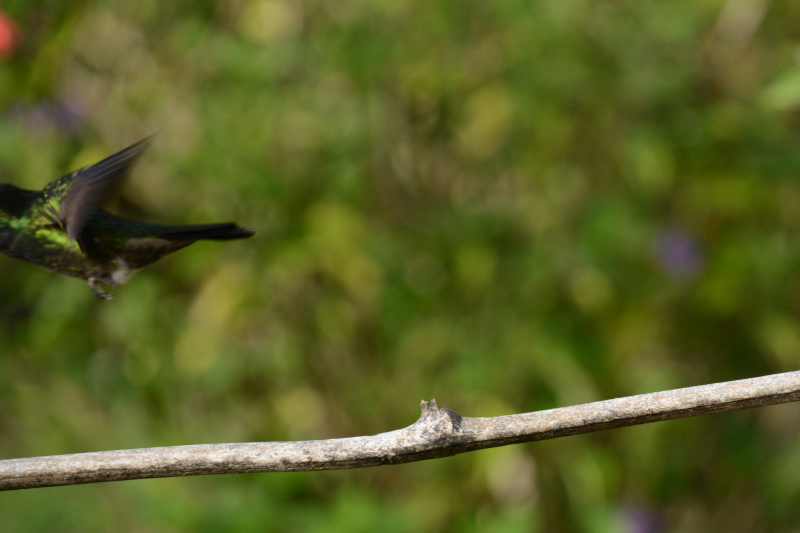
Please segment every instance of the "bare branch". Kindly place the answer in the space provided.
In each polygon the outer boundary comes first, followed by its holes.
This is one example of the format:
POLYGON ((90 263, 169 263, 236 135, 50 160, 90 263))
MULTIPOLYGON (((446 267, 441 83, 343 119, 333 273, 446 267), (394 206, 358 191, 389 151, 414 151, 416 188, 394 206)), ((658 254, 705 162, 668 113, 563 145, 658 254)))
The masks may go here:
POLYGON ((345 469, 404 463, 454 455, 474 450, 553 438, 651 422, 790 402, 800 400, 800 371, 762 377, 653 393, 531 413, 487 418, 466 418, 446 408, 438 409, 435 401, 422 403, 422 413, 418 421, 403 429, 371 436, 314 441, 194 445, 112 451, 18 459, 0 461, 0 490, 6 490, 134 479, 214 474, 345 469))

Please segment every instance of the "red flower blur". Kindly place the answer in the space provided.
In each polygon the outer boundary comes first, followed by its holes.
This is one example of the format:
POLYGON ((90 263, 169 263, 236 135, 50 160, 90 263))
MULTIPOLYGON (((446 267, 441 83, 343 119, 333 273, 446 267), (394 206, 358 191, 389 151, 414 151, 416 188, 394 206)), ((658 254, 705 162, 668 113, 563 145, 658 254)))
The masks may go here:
POLYGON ((0 11, 0 58, 6 58, 12 55, 20 41, 21 35, 17 26, 11 18, 7 16, 4 12, 0 11))

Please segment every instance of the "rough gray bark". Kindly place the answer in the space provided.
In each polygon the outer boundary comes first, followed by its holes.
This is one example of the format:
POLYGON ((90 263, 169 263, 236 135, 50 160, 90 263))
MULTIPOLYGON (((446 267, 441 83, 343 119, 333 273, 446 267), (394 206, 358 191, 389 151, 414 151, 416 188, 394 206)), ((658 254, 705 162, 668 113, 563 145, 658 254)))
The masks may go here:
POLYGON ((404 463, 455 455, 474 450, 553 438, 651 422, 790 402, 800 400, 800 371, 749 379, 666 391, 530 413, 486 418, 463 417, 449 409, 437 407, 436 402, 422 402, 422 413, 418 421, 406 428, 378 435, 317 441, 213 444, 124 450, 5 460, 0 462, 0 490, 5 490, 135 479, 214 474, 345 469, 404 463))

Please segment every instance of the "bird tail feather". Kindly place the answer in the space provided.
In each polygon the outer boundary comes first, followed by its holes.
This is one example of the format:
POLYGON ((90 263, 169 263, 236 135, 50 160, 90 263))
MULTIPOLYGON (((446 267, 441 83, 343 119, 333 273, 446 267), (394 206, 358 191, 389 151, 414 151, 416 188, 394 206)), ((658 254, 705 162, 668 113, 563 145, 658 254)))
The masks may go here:
POLYGON ((168 230, 158 236, 159 238, 172 241, 187 240, 230 240, 250 237, 255 234, 255 230, 238 226, 236 223, 219 223, 217 224, 189 225, 185 226, 177 226, 168 230))

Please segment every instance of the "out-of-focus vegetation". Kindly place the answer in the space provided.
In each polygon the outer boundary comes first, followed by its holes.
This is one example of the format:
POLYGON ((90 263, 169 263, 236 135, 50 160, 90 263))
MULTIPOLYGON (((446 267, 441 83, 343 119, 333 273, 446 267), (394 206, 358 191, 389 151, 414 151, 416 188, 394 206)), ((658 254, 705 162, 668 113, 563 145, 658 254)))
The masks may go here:
MULTIPOLYGON (((3 458, 190 443, 330 438, 382 432, 411 424, 424 397, 469 416, 506 414, 797 369, 800 350, 800 3, 755 0, 642 2, 415 0, 242 0, 178 2, 32 2, 7 0, 2 7, 20 30, 8 30, 0 66, 0 180, 32 189, 157 131, 156 141, 110 209, 128 216, 177 223, 234 220, 260 229, 257 238, 234 243, 199 243, 136 275, 111 302, 98 302, 83 281, 57 276, 31 265, 0 256, 0 454, 3 458)), ((436 532, 623 531, 792 531, 800 527, 800 408, 789 405, 478 452, 444 460, 363 471, 170 479, 25 491, 0 495, 0 521, 3 532, 68 531, 432 531, 436 532)))

